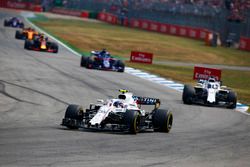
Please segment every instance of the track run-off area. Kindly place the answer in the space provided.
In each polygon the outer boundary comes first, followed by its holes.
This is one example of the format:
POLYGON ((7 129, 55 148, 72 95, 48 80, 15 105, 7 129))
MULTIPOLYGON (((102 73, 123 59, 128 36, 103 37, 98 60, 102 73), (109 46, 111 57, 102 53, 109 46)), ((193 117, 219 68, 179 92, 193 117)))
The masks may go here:
POLYGON ((232 166, 250 166, 250 117, 234 110, 196 105, 183 105, 181 98, 181 92, 129 74, 85 69, 80 67, 80 58, 60 45, 58 54, 24 50, 24 41, 14 39, 16 29, 3 27, 3 20, 18 13, 9 12, 0 10, 0 16, 0 135, 0 166, 85 166, 154 166, 158 167, 175 166, 207 166, 232 166), (81 104, 86 108, 91 103, 95 103, 97 99, 104 99, 117 96, 120 88, 129 90, 136 95, 161 98, 162 108, 168 108, 173 112, 174 118, 173 128, 169 134, 148 131, 133 135, 126 133, 106 131, 83 130, 69 130, 60 126, 67 104, 81 104))

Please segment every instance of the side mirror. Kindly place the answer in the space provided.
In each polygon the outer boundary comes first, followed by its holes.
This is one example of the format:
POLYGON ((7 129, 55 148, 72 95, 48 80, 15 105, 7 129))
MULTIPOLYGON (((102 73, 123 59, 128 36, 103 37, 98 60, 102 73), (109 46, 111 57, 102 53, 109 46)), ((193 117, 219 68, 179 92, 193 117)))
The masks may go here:
POLYGON ((202 87, 204 85, 201 83, 197 83, 198 88, 199 87, 202 87))
POLYGON ((227 86, 221 86, 221 89, 227 89, 227 86))

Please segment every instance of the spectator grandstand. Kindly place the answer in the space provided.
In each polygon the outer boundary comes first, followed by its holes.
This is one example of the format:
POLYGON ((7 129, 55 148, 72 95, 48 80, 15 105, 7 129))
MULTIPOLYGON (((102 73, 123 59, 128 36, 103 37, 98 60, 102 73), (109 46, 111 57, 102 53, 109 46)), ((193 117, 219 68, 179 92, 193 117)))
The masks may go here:
POLYGON ((250 37, 250 21, 249 17, 250 13, 250 0, 63 0, 63 6, 64 8, 80 10, 81 9, 99 12, 101 11, 115 14, 123 20, 125 17, 129 19, 135 18, 140 19, 150 20, 162 23, 194 27, 201 28, 205 28, 213 31, 220 34, 221 40, 225 43, 230 40, 238 43, 240 36, 250 37))
MULTIPOLYGON (((24 2, 36 2, 36 5, 40 3, 43 7, 44 11, 48 11, 56 7, 73 10, 85 10, 95 12, 105 12, 115 14, 120 20, 121 24, 125 19, 130 20, 134 18, 139 19, 149 20, 161 23, 198 28, 208 29, 220 35, 221 40, 225 45, 229 41, 238 42, 241 36, 250 38, 250 0, 33 0, 18 0, 24 2)), ((9 0, 12 1, 18 1, 16 0, 9 0)))

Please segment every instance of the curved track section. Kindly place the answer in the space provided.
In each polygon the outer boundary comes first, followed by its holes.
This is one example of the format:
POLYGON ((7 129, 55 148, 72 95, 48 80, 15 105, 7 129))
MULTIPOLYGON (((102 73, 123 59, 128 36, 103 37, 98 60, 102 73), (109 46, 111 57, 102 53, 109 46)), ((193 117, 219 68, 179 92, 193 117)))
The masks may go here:
POLYGON ((12 14, 1 11, 0 16, 0 135, 0 166, 97 166, 155 166, 159 167, 178 166, 250 166, 250 145, 249 141, 250 135, 250 118, 232 110, 219 108, 183 105, 181 99, 181 93, 125 73, 119 73, 84 69, 79 67, 80 58, 60 46, 58 54, 29 51, 23 49, 24 41, 14 39, 15 29, 2 27, 3 19, 12 14), (149 131, 133 135, 116 132, 107 132, 87 130, 73 131, 60 126, 67 105, 71 103, 82 104, 86 107, 98 98, 108 98, 116 95, 119 88, 128 89, 138 95, 158 97, 162 100, 162 108, 167 107, 173 111, 174 117, 174 123, 172 131, 168 134, 162 133, 154 133, 149 131))

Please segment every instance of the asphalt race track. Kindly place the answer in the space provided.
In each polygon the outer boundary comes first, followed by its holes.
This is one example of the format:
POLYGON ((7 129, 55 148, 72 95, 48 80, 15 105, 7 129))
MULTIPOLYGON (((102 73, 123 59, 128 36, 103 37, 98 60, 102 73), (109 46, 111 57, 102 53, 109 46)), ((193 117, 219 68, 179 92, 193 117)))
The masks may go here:
POLYGON ((181 93, 125 73, 110 72, 84 69, 79 66, 80 58, 71 53, 64 48, 59 46, 59 53, 57 54, 24 50, 24 41, 14 39, 16 29, 3 27, 3 19, 12 14, 1 11, 0 16, 0 165, 5 167, 14 166, 43 166, 56 166, 60 167, 79 166, 91 166, 95 167, 108 166, 123 166, 164 167, 168 166, 185 167, 245 167, 250 166, 250 117, 233 110, 211 107, 183 105, 181 99, 181 93), (144 96, 159 97, 162 102, 162 108, 167 107, 172 110, 174 117, 173 130, 168 134, 149 131, 133 135, 127 133, 87 130, 69 130, 59 125, 69 103, 82 104, 85 108, 90 103, 95 103, 96 99, 114 97, 118 94, 119 88, 128 89, 138 95, 144 96))

